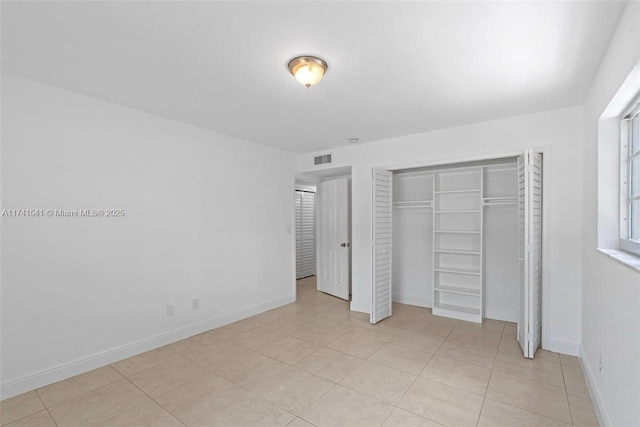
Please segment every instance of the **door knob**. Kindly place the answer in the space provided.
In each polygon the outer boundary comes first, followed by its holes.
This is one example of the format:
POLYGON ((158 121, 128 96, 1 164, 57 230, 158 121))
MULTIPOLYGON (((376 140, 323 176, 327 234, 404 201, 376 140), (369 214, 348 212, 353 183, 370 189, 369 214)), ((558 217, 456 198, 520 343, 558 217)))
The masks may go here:
POLYGON ((341 243, 340 247, 341 245, 341 247, 345 247, 348 245, 345 243, 341 243))
POLYGON ((350 243, 346 243, 346 247, 350 247, 350 243))

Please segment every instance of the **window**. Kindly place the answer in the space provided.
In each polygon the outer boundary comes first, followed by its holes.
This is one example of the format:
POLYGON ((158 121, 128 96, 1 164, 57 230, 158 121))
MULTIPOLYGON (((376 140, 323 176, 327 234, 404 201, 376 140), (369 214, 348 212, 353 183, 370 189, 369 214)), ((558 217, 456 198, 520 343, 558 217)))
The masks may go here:
POLYGON ((631 108, 625 114, 621 124, 621 134, 622 138, 621 151, 621 190, 622 219, 620 229, 621 233, 620 249, 640 256, 640 98, 631 104, 631 108))

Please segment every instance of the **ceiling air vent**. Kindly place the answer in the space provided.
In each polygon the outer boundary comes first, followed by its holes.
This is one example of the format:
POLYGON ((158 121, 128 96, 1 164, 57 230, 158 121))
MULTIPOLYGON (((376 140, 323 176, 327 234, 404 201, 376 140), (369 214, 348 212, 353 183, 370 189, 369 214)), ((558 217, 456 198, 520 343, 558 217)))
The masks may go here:
POLYGON ((318 165, 331 163, 332 159, 332 155, 330 154, 324 154, 326 155, 322 155, 314 157, 314 165, 318 165))

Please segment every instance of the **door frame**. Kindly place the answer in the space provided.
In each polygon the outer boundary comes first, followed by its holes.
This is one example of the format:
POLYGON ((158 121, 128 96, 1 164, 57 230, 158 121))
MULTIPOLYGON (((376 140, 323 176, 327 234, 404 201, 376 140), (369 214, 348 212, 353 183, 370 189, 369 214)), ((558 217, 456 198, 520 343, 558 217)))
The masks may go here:
MULTIPOLYGON (((551 343, 550 332, 550 309, 551 305, 550 290, 550 282, 548 224, 549 214, 549 189, 552 183, 552 150, 550 145, 528 147, 517 150, 499 153, 460 157, 448 157, 435 160, 378 166, 372 166, 372 168, 386 169, 392 172, 403 169, 439 166, 455 163, 462 163, 514 157, 519 157, 527 148, 542 153, 543 184, 542 189, 542 290, 541 324, 542 328, 541 335, 541 345, 543 349, 549 349, 551 343)), ((560 343, 556 342, 551 350, 572 353, 569 349, 557 348, 560 343)))
POLYGON ((296 257, 295 215, 295 200, 293 196, 297 186, 303 186, 312 185, 316 187, 315 197, 315 213, 314 218, 315 222, 316 242, 316 278, 320 267, 319 259, 320 247, 320 239, 321 225, 317 220, 321 203, 321 196, 317 186, 323 181, 327 181, 340 178, 348 178, 348 230, 348 238, 351 245, 349 252, 348 267, 349 265, 349 301, 351 301, 352 283, 352 265, 353 251, 352 228, 352 179, 351 166, 339 166, 341 167, 319 169, 318 171, 309 171, 302 173, 296 173, 293 177, 293 185, 291 201, 291 225, 286 228, 291 234, 291 243, 293 251, 292 256, 293 264, 292 273, 293 279, 292 284, 294 297, 297 299, 296 257), (326 173, 332 170, 338 172, 332 175, 326 173))

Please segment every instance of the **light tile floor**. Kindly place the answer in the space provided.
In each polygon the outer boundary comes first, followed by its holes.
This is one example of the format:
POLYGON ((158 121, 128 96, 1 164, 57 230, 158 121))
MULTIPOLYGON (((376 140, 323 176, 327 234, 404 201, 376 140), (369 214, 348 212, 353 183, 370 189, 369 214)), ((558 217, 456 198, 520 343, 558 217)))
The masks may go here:
POLYGON ((298 281, 298 301, 261 314, 1 402, 0 419, 2 426, 221 426, 493 426, 597 426, 597 421, 579 362, 576 358, 539 350, 533 360, 524 359, 515 338, 515 324, 488 320, 481 325, 433 316, 431 310, 394 303, 393 316, 376 325, 369 324, 367 315, 350 312, 348 302, 317 292, 313 277, 298 281))

